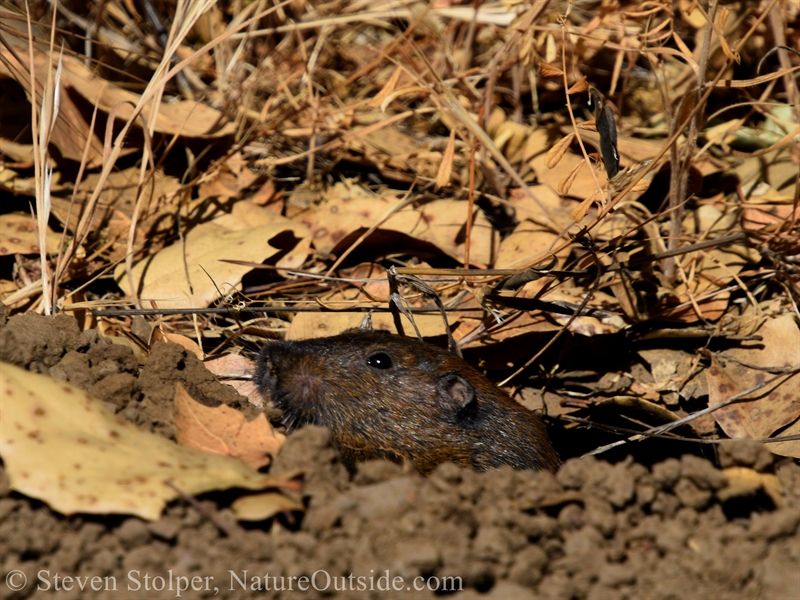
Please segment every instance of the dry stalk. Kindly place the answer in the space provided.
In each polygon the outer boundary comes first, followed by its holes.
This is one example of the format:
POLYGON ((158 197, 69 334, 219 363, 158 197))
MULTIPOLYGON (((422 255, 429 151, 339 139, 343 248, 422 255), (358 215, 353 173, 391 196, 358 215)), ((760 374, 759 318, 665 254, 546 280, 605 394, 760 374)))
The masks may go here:
MULTIPOLYGON (((54 74, 52 62, 48 64, 47 79, 43 86, 41 108, 36 105, 36 75, 32 26, 30 14, 26 3, 26 11, 28 30, 28 45, 30 65, 31 97, 31 121, 35 175, 36 211, 41 273, 42 307, 44 314, 50 315, 52 311, 54 293, 51 289, 50 269, 47 254, 47 233, 51 207, 51 180, 53 169, 48 165, 50 137, 58 117, 60 96, 60 83, 62 68, 62 59, 60 54, 57 68, 54 74), (41 115, 36 114, 40 109, 41 115)), ((55 13, 50 39, 50 54, 53 55, 55 40, 55 13)))
MULTIPOLYGON (((170 58, 191 27, 184 22, 179 34, 175 36, 164 55, 160 64, 138 101, 130 117, 122 127, 112 145, 111 138, 115 109, 110 112, 104 146, 103 167, 94 191, 85 205, 74 237, 68 245, 56 271, 62 274, 74 257, 77 249, 89 234, 96 207, 106 183, 122 151, 124 141, 132 125, 146 107, 152 103, 154 120, 158 105, 153 101, 160 97, 167 82, 190 63, 231 37, 235 33, 291 2, 290 0, 283 1, 240 23, 208 43, 167 71, 170 64, 170 58)), ((126 260, 126 270, 130 276, 130 260, 126 260)), ((132 256, 132 248, 129 243, 128 255, 132 256)), ((210 7, 214 0, 207 1, 210 7)), ((201 14, 196 12, 195 20, 201 14)))

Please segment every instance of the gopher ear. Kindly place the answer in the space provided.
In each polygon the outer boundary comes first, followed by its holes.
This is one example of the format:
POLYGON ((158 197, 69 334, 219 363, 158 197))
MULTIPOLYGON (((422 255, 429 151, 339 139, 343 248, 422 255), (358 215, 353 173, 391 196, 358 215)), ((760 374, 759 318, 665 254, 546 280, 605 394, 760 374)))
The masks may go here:
POLYGON ((453 410, 458 411, 466 407, 475 401, 475 389, 466 378, 456 373, 451 372, 437 378, 436 384, 440 397, 444 403, 453 408, 453 410))

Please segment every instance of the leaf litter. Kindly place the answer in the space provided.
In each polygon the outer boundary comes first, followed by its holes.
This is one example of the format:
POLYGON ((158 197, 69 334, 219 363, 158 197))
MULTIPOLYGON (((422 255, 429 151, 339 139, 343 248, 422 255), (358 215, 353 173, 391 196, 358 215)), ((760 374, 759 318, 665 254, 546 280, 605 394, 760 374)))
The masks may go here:
MULTIPOLYGON (((86 60, 78 40, 81 16, 62 11, 65 44, 59 114, 41 160, 52 166, 50 216, 38 225, 49 233, 46 251, 29 242, 8 247, 16 262, 2 276, 3 301, 11 312, 46 311, 49 304, 84 314, 106 334, 123 334, 131 328, 128 315, 90 316, 123 302, 156 310, 222 308, 222 314, 152 316, 167 333, 205 339, 203 350, 214 353, 261 344, 264 337, 294 339, 334 334, 359 324, 363 310, 385 311, 389 295, 375 291, 391 265, 429 281, 444 302, 458 342, 475 360, 517 386, 538 389, 549 418, 603 424, 600 407, 608 405, 642 430, 726 401, 782 368, 787 372, 764 390, 709 413, 718 425, 698 417, 693 427, 699 439, 792 437, 800 426, 796 405, 798 269, 798 105, 792 53, 779 49, 759 72, 757 66, 780 22, 761 19, 775 4, 726 7, 605 5, 598 10, 533 3, 464 6, 342 2, 251 5, 238 14, 229 6, 199 3, 173 24, 172 58, 136 28, 133 4, 119 4, 99 18, 98 57, 86 60), (485 290, 531 267, 537 276, 522 286, 495 295, 485 290), (631 346, 639 360, 615 360, 601 349, 631 346), (65 234, 58 249, 51 248, 52 227, 65 234), (588 105, 589 96, 605 101, 601 112, 588 105), (557 267, 537 272, 554 257, 557 267)), ((40 100, 57 56, 50 52, 48 19, 39 19, 29 48, 24 13, 4 6, 0 74, 7 91, 40 100)), ((0 130, 0 187, 9 194, 37 195, 30 164, 35 147, 24 120, 0 130)), ((444 329, 435 313, 413 313, 424 337, 441 337, 444 329)), ((400 290, 407 305, 423 311, 431 304, 409 287, 400 290)), ((799 457, 796 439, 765 445, 777 454, 799 457)), ((375 312, 376 326, 394 329, 388 314, 375 312)))
POLYGON ((4 363, 1 383, 3 391, 1 444, 0 450, 12 487, 25 494, 46 502, 54 509, 65 514, 84 513, 124 513, 137 515, 144 519, 157 520, 166 504, 180 495, 178 490, 191 495, 231 487, 259 490, 275 486, 278 482, 231 458, 195 451, 140 429, 110 412, 103 404, 75 386, 4 363))

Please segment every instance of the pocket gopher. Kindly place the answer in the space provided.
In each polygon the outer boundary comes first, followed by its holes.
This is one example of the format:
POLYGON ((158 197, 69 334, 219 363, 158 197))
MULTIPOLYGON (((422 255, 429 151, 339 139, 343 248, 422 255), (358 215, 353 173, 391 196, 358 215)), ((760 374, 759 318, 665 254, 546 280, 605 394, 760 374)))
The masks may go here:
POLYGON ((272 342, 264 346, 257 361, 256 380, 260 392, 283 412, 284 423, 290 428, 310 423, 327 427, 340 448, 346 465, 352 470, 357 461, 384 457, 399 462, 408 459, 422 474, 429 474, 441 463, 450 461, 460 466, 483 470, 506 464, 518 469, 556 470, 560 463, 540 418, 514 401, 477 371, 455 355, 421 341, 380 331, 350 330, 340 335, 302 341, 272 342))

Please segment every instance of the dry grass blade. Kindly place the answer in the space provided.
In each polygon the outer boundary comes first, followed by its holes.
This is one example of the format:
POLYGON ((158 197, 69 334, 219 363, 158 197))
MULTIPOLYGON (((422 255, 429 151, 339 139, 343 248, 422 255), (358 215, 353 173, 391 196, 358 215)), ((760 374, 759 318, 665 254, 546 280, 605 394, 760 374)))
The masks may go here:
MULTIPOLYGON (((50 137, 58 119, 61 89, 60 85, 62 69, 61 55, 55 73, 50 63, 47 73, 47 80, 44 84, 39 112, 35 101, 36 77, 34 65, 34 47, 31 20, 28 12, 29 49, 31 90, 34 100, 31 104, 32 109, 31 116, 35 170, 36 192, 36 201, 40 256, 42 295, 42 306, 45 314, 51 314, 54 295, 52 290, 47 251, 46 237, 51 209, 51 182, 53 170, 48 163, 50 137)), ((55 28, 53 28, 49 47, 52 54, 55 41, 55 28)))
POLYGON ((455 130, 452 130, 436 177, 436 184, 437 188, 445 187, 450 181, 452 175, 454 152, 455 154, 455 130))

